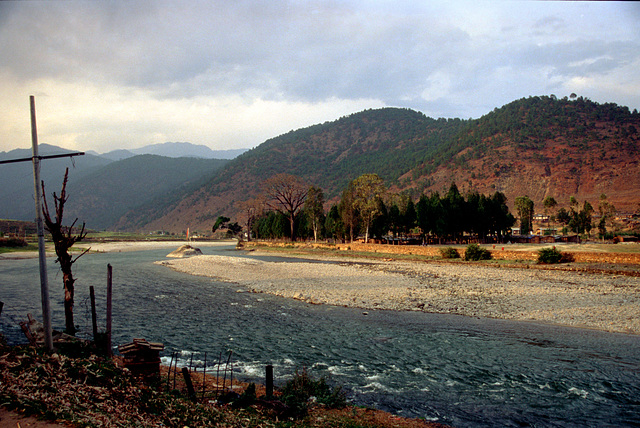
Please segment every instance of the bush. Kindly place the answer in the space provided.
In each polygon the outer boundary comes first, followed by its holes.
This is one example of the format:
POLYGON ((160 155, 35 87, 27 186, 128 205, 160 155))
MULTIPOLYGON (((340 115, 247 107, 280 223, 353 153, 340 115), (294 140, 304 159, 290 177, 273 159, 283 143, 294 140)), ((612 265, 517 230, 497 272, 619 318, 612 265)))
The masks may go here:
POLYGON ((1 238, 0 241, 0 247, 9 247, 11 248, 24 247, 28 245, 26 241, 22 239, 16 238, 1 238))
POLYGON ((552 248, 544 248, 539 251, 538 260, 538 264, 548 264, 567 263, 575 261, 573 257, 570 253, 562 253, 554 247, 552 248))
POLYGON ((328 385, 323 377, 316 381, 303 369, 302 373, 296 372, 293 378, 287 382, 281 391, 282 401, 290 407, 295 416, 303 416, 307 414, 310 402, 314 400, 330 408, 342 408, 346 406, 346 396, 341 387, 333 388, 328 385))
POLYGON ((471 261, 488 260, 493 259, 490 251, 485 249, 474 243, 467 246, 464 259, 467 261, 471 261))
POLYGON ((440 249, 441 256, 445 259, 455 259, 460 258, 460 255, 456 248, 449 247, 440 249))

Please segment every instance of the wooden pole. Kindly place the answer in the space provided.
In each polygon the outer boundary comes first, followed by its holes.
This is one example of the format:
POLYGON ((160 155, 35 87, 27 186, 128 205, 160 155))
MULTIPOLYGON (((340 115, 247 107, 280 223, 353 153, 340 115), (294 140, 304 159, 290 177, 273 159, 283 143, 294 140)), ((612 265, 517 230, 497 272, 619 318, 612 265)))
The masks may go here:
POLYGON ((93 330, 92 328, 94 342, 96 341, 97 335, 98 334, 97 329, 97 317, 96 310, 95 297, 95 293, 94 286, 90 286, 90 302, 91 306, 92 324, 93 330))
POLYGON ((106 309, 107 311, 106 318, 107 354, 112 357, 112 267, 109 263, 107 266, 108 273, 107 278, 107 292, 106 309))
POLYGON ((206 375, 207 357, 207 353, 205 350, 204 358, 203 377, 202 400, 203 398, 203 401, 205 396, 206 380, 206 375))
POLYGON ((273 391, 274 387, 273 382, 274 381, 273 376, 273 365, 270 364, 266 366, 266 398, 270 400, 273 395, 273 391))
POLYGON ((39 263, 41 286, 41 299, 45 340, 45 345, 51 352, 53 349, 51 314, 46 263, 46 255, 44 233, 44 227, 42 217, 42 199, 40 181, 40 159, 38 151, 38 144, 36 120, 35 98, 32 94, 30 98, 31 128, 32 138, 32 157, 34 176, 34 191, 39 254, 39 263))
POLYGON ((189 397, 194 403, 196 400, 196 396, 195 392, 190 375, 189 371, 187 367, 183 367, 182 370, 183 377, 186 385, 189 397))

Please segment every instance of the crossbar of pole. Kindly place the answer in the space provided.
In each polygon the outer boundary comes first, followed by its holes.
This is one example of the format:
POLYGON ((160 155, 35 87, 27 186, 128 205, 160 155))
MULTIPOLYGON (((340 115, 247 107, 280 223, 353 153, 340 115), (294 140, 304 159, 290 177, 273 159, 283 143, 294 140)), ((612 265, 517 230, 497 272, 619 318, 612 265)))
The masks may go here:
POLYGON ((86 154, 83 152, 72 152, 74 153, 60 154, 43 156, 34 156, 26 158, 15 159, 7 160, 0 160, 0 164, 4 164, 22 162, 31 162, 37 157, 38 160, 49 159, 68 157, 79 156, 86 154))

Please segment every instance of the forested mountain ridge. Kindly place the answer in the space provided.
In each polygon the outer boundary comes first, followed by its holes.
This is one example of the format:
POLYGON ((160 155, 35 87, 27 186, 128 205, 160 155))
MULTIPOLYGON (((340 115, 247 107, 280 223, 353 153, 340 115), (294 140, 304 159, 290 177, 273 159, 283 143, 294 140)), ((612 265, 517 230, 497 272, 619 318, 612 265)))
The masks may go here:
POLYGON ((518 100, 499 108, 476 120, 433 119, 412 110, 392 108, 368 110, 329 122, 294 131, 269 140, 232 161, 211 180, 192 193, 184 193, 163 205, 129 213, 119 224, 120 228, 164 229, 178 232, 187 229, 207 231, 218 215, 236 216, 239 222, 244 222, 237 204, 259 194, 261 183, 274 174, 285 172, 296 175, 323 189, 329 202, 335 202, 349 181, 365 173, 378 173, 393 191, 408 191, 416 200, 421 193, 444 192, 455 181, 463 193, 472 189, 490 195, 497 190, 506 193, 510 206, 517 196, 529 195, 539 208, 544 197, 552 196, 562 205, 567 205, 570 195, 582 200, 588 199, 595 206, 600 195, 604 193, 619 210, 635 211, 639 202, 640 187, 639 144, 640 114, 614 104, 600 104, 581 98, 573 100, 542 96, 518 100))
POLYGON ((293 131, 267 141, 255 148, 244 153, 232 161, 209 182, 193 194, 174 201, 172 212, 162 217, 156 207, 149 206, 148 210, 131 212, 118 224, 118 228, 129 229, 133 223, 139 228, 144 221, 152 220, 143 229, 183 231, 190 223, 194 228, 205 231, 207 224, 223 213, 234 213, 238 211, 237 203, 255 196, 260 192, 260 183, 277 173, 285 172, 302 177, 311 184, 322 187, 328 199, 336 199, 350 180, 364 173, 375 171, 390 182, 394 182, 431 153, 437 152, 438 148, 456 133, 465 122, 459 119, 433 119, 409 109, 385 108, 377 110, 368 110, 328 122, 293 131))
POLYGON ((601 194, 606 194, 618 209, 624 211, 636 211, 640 202, 640 116, 637 111, 630 112, 628 108, 609 103, 601 105, 582 98, 572 100, 549 97, 532 97, 513 102, 468 124, 450 143, 449 148, 441 152, 439 157, 424 162, 402 178, 400 188, 412 188, 419 192, 441 190, 454 180, 463 192, 474 189, 482 193, 490 193, 496 190, 506 193, 512 203, 517 196, 527 195, 539 205, 545 197, 552 196, 562 205, 566 206, 571 195, 581 200, 589 200, 595 207, 601 194))

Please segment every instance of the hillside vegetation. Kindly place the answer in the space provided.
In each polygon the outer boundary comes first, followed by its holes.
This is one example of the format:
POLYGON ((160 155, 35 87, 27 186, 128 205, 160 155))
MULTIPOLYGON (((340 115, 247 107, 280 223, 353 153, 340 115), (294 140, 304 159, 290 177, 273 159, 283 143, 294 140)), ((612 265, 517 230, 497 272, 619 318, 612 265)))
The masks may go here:
POLYGON ((393 191, 407 191, 416 201, 421 194, 437 191, 444 193, 454 181, 463 193, 473 190, 489 195, 497 191, 505 193, 511 208, 516 197, 527 194, 539 208, 545 196, 553 196, 561 206, 568 206, 570 196, 596 203, 601 194, 606 194, 609 201, 622 211, 635 211, 638 204, 640 114, 614 104, 599 104, 583 98, 571 99, 542 96, 518 100, 495 110, 476 120, 434 119, 408 109, 388 108, 368 110, 329 122, 294 131, 269 140, 232 161, 208 182, 189 194, 168 196, 162 204, 130 212, 119 222, 119 228, 163 229, 178 232, 186 229, 208 231, 218 215, 236 216, 238 221, 244 221, 237 203, 259 195, 261 183, 276 173, 285 172, 302 177, 309 183, 323 188, 328 205, 336 201, 349 181, 365 173, 377 173, 393 191))
MULTIPOLYGON (((68 218, 78 218, 87 222, 88 226, 95 229, 109 228, 131 209, 149 204, 162 208, 162 198, 175 198, 177 193, 193 191, 229 161, 225 160, 190 158, 171 158, 154 155, 139 155, 117 162, 113 162, 98 170, 70 183, 69 192, 72 196, 69 202, 67 214, 68 218)), ((48 191, 58 190, 60 183, 53 183, 48 186, 48 191)))

